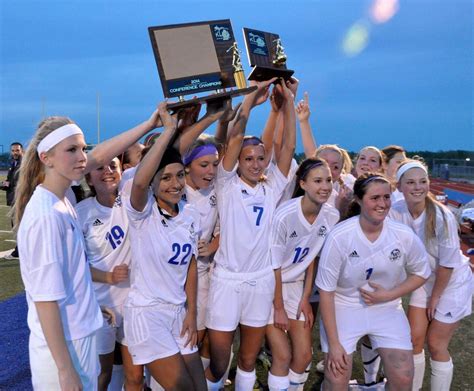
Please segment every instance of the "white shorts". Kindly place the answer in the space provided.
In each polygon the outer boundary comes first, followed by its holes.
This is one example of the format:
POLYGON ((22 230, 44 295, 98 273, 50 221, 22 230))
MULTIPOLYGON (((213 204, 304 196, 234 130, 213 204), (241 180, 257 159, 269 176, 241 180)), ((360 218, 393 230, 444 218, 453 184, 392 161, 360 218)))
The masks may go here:
POLYGON ((180 336, 184 319, 186 315, 186 311, 184 307, 171 304, 158 304, 158 305, 146 307, 124 307, 124 324, 125 336, 132 359, 134 365, 144 365, 159 359, 169 357, 180 352, 182 355, 191 354, 197 352, 197 347, 185 346, 187 335, 182 338, 180 336))
MULTIPOLYGON (((299 305, 302 297, 304 285, 304 281, 297 281, 295 282, 287 282, 282 284, 282 293, 284 305, 285 310, 289 319, 293 320, 297 320, 297 317, 296 317, 299 305)), ((268 324, 274 324, 274 308, 272 304, 271 312, 268 320, 268 324)), ((300 315, 299 321, 306 321, 302 312, 300 315)))
MULTIPOLYGON (((58 374, 58 369, 46 342, 30 332, 29 345, 30 364, 32 377, 32 384, 35 391, 61 391, 58 374)), ((74 367, 80 378, 84 390, 97 390, 97 382, 100 371, 100 364, 96 350, 96 340, 95 333, 91 335, 78 340, 66 341, 67 345, 74 367)))
POLYGON ((197 330, 203 330, 207 327, 205 325, 207 308, 209 288, 210 284, 210 267, 203 269, 198 269, 198 277, 197 300, 197 330))
MULTIPOLYGON (((450 324, 458 321, 472 314, 472 296, 473 290, 472 283, 468 283, 457 287, 447 287, 441 297, 435 312, 435 319, 441 322, 450 324)), ((431 292, 428 292, 425 286, 422 286, 414 291, 411 295, 409 305, 412 306, 422 308, 427 308, 431 292)))
POLYGON ((108 323, 107 319, 104 318, 103 326, 97 331, 97 353, 100 355, 105 355, 111 353, 115 350, 115 343, 117 342, 123 345, 126 345, 124 334, 123 317, 123 305, 118 306, 110 308, 109 306, 108 309, 114 312, 115 318, 115 326, 108 323))
POLYGON ((209 293, 208 309, 206 320, 206 327, 210 329, 221 331, 232 331, 236 329, 239 323, 251 327, 263 327, 267 325, 268 320, 272 306, 275 286, 274 272, 271 267, 254 273, 237 273, 229 272, 217 266, 212 272, 209 293))
MULTIPOLYGON (((336 319, 339 341, 344 348, 347 354, 353 353, 360 338, 367 335, 371 342, 373 349, 384 348, 388 348, 406 350, 412 350, 412 347, 409 323, 401 305, 398 307, 389 307, 371 306, 356 308, 336 304, 336 319)), ((320 340, 323 352, 328 353, 328 341, 322 321, 320 319, 320 340)))

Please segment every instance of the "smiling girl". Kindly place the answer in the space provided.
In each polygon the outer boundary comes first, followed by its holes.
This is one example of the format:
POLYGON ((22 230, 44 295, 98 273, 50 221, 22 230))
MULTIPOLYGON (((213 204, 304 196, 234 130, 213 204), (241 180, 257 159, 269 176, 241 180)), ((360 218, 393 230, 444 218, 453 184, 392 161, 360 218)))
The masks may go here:
POLYGON ((197 250, 197 236, 199 232, 199 219, 194 208, 181 202, 185 185, 185 173, 180 154, 175 149, 166 148, 176 133, 176 121, 167 111, 165 102, 159 105, 159 114, 164 126, 164 131, 140 163, 133 180, 130 198, 126 198, 125 203, 130 223, 130 236, 134 258, 130 293, 125 306, 125 334, 134 365, 146 365, 154 379, 165 389, 195 390, 204 390, 206 386, 202 366, 196 346, 197 341, 196 318, 196 294, 197 278, 195 254, 197 250))
POLYGON ((269 167, 267 178, 262 177, 266 166, 266 152, 261 140, 256 137, 243 137, 251 109, 266 100, 269 94, 268 87, 275 79, 258 84, 257 90, 245 97, 229 134, 226 152, 218 168, 216 183, 216 188, 220 225, 220 243, 215 259, 216 265, 212 272, 209 295, 209 306, 206 322, 209 335, 211 351, 211 361, 206 373, 209 389, 216 390, 222 388, 222 377, 227 369, 234 332, 239 324, 241 338, 236 379, 236 390, 252 390, 255 380, 255 361, 264 337, 265 329, 271 309, 274 291, 274 275, 269 254, 269 244, 268 240, 272 218, 277 203, 288 181, 286 177, 289 171, 295 144, 295 118, 292 94, 282 81, 281 87, 285 98, 285 143, 282 147, 276 164, 269 167))
POLYGON ((381 172, 383 168, 382 165, 383 161, 383 157, 381 151, 377 148, 373 146, 366 146, 360 150, 357 156, 354 169, 356 178, 366 173, 373 172, 381 172))
POLYGON ((314 279, 315 258, 319 253, 326 236, 339 219, 339 212, 327 203, 332 189, 332 179, 328 164, 323 160, 311 158, 301 163, 296 173, 297 187, 294 194, 294 198, 284 203, 276 210, 271 233, 271 251, 272 263, 282 268, 276 269, 276 279, 275 296, 266 331, 266 337, 271 349, 273 360, 268 376, 268 384, 271 391, 286 389, 290 386, 303 388, 308 376, 306 369, 312 358, 312 349, 311 332, 314 319, 310 301, 314 279))
POLYGON ((426 340, 431 358, 431 390, 449 390, 453 373, 453 364, 448 349, 450 341, 462 318, 471 315, 473 283, 472 274, 468 265, 468 258, 461 254, 457 223, 454 216, 450 210, 435 200, 429 190, 430 183, 426 166, 416 160, 406 160, 399 168, 397 172, 398 189, 403 193, 404 199, 394 204, 390 213, 390 217, 411 227, 417 235, 424 243, 428 252, 431 274, 426 284, 412 293, 410 300, 408 314, 412 332, 415 366, 414 391, 422 388, 425 365, 424 345, 426 340))
POLYGON ((321 321, 321 343, 325 358, 325 373, 324 388, 332 390, 347 390, 352 368, 352 355, 360 338, 367 335, 373 346, 381 356, 390 389, 411 391, 413 372, 412 347, 408 321, 401 306, 401 297, 411 292, 422 285, 430 273, 423 244, 409 228, 386 218, 389 212, 391 187, 389 181, 381 175, 368 173, 358 178, 354 184, 355 203, 361 213, 336 226, 329 235, 322 252, 316 280, 320 295, 321 321))

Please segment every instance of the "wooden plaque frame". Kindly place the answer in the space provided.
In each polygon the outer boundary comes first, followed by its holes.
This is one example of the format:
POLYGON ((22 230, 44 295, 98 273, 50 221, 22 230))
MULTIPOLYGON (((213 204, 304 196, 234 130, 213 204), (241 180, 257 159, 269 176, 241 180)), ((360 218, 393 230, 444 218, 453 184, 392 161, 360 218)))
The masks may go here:
POLYGON ((229 19, 149 27, 148 30, 163 91, 165 98, 180 97, 181 101, 167 105, 170 109, 174 109, 192 106, 198 103, 218 99, 225 99, 233 96, 245 94, 255 89, 254 87, 222 92, 222 90, 237 87, 234 78, 233 55, 232 50, 229 50, 236 39, 229 19), (212 90, 219 93, 207 96, 184 101, 182 97, 212 90))
POLYGON ((275 41, 280 38, 278 34, 247 28, 243 28, 243 32, 249 63, 253 68, 247 80, 255 80, 259 81, 268 80, 274 77, 280 77, 286 80, 290 78, 294 73, 294 71, 287 69, 286 64, 274 64, 273 61, 276 55, 276 45, 275 41))

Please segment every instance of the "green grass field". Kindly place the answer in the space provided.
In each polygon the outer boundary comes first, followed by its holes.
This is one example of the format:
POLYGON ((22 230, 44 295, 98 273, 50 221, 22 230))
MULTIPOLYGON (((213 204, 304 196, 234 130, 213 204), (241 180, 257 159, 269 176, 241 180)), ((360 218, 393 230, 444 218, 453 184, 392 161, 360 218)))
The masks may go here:
MULTIPOLYGON (((455 368, 451 390, 454 391, 474 391, 474 315, 463 320, 451 343, 450 348, 451 354, 453 358, 455 368)), ((18 260, 6 260, 0 257, 0 302, 23 291, 24 288, 21 279, 18 260)), ((0 252, 12 249, 15 247, 14 236, 11 230, 10 218, 7 216, 9 209, 5 204, 5 192, 0 191, 0 252)), ((319 330, 316 324, 314 331, 314 348, 315 354, 313 358, 313 364, 310 375, 304 390, 319 390, 323 377, 315 371, 315 365, 322 358, 322 354, 319 348, 319 330)), ((356 353, 354 356, 354 368, 352 377, 362 382, 363 376, 363 371, 360 359, 360 355, 356 353)), ((257 369, 258 379, 265 388, 267 373, 264 367, 258 362, 257 369)), ((424 387, 423 390, 429 390, 430 377, 429 376, 429 360, 427 359, 424 387)), ((225 388, 233 391, 233 385, 225 388)), ((235 373, 235 359, 233 365, 234 370, 230 374, 235 373)))

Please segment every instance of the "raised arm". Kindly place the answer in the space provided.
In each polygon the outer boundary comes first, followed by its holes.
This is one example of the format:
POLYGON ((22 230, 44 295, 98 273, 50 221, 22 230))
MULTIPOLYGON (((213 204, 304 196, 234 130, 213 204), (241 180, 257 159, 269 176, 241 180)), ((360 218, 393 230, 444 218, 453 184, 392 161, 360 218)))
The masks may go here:
POLYGON ((304 99, 299 102, 296 106, 296 112, 300 126, 302 140, 305 156, 307 158, 314 157, 317 147, 316 141, 314 138, 309 120, 310 114, 309 99, 308 94, 306 91, 304 94, 304 99))
POLYGON ((269 95, 269 85, 274 82, 276 78, 262 82, 254 82, 258 89, 245 96, 241 106, 228 132, 228 139, 226 151, 223 160, 223 166, 226 171, 231 171, 237 162, 240 152, 250 112, 252 108, 266 101, 269 95))
POLYGON ((141 211, 145 208, 147 201, 149 185, 153 178, 160 163, 164 153, 175 133, 176 129, 176 119, 169 114, 166 107, 166 102, 162 102, 158 107, 158 113, 164 127, 164 131, 156 141, 153 146, 140 163, 137 168, 133 181, 130 201, 135 210, 141 211))
POLYGON ((106 165, 115 157, 121 154, 147 133, 156 128, 162 126, 160 118, 158 114, 158 110, 155 110, 148 120, 145 121, 131 129, 120 134, 97 145, 88 155, 88 159, 85 171, 86 174, 96 168, 106 165))
POLYGON ((283 102, 280 94, 279 94, 274 86, 270 95, 270 103, 271 109, 268 116, 261 138, 265 147, 266 155, 266 164, 268 164, 272 156, 272 151, 274 147, 274 139, 278 124, 282 123, 281 116, 282 118, 281 110, 283 102))
POLYGON ((216 121, 222 117, 226 110, 232 107, 230 98, 223 101, 216 101, 208 103, 206 113, 201 119, 185 129, 177 135, 176 139, 172 145, 179 151, 181 155, 185 155, 194 142, 199 136, 203 132, 216 121))
POLYGON ((287 176, 289 172, 295 149, 296 143, 296 122, 295 109, 293 99, 293 94, 284 81, 280 83, 284 99, 283 116, 284 123, 283 138, 284 142, 282 144, 279 156, 277 162, 278 167, 283 174, 283 175, 287 176))

